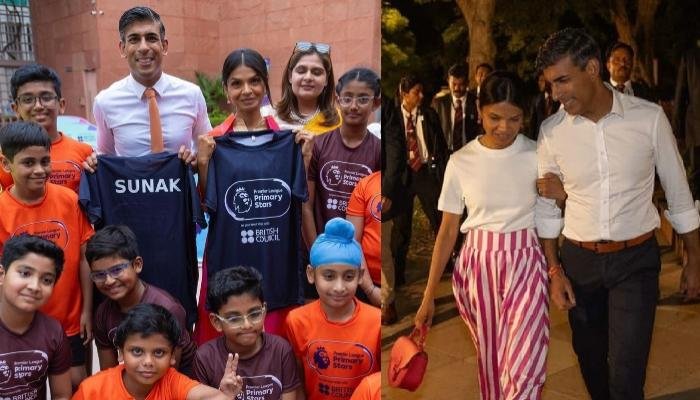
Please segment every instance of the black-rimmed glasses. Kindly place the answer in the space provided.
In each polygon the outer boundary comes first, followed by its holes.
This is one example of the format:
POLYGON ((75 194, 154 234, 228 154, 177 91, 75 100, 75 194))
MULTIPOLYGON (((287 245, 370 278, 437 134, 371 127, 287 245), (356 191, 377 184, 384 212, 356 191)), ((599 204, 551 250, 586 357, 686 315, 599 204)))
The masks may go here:
POLYGON ((16 99, 17 102, 23 106, 27 107, 35 105, 37 98, 43 107, 50 107, 55 105, 58 99, 58 95, 45 93, 37 96, 32 95, 28 94, 18 96, 16 99))

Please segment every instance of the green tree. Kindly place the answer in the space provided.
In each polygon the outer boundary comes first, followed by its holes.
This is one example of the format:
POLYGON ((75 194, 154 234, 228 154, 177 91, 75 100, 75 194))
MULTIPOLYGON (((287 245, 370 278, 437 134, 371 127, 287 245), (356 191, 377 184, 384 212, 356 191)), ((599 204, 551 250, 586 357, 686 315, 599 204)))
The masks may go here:
POLYGON ((207 110, 211 124, 215 126, 221 123, 229 115, 230 111, 227 107, 227 99, 223 89, 223 87, 219 79, 210 77, 203 73, 198 71, 195 72, 198 85, 202 92, 207 106, 207 110))

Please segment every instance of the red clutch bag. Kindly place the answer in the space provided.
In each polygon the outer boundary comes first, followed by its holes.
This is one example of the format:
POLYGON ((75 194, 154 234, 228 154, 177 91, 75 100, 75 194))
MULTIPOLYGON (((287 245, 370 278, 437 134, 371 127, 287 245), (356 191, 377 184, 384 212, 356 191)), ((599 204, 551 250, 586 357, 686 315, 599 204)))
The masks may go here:
POLYGON ((419 328, 414 328, 413 332, 408 336, 402 336, 397 339, 392 348, 391 353, 388 371, 389 386, 404 389, 414 391, 418 388, 422 381, 427 367, 428 359, 428 355, 423 349, 425 340, 427 333, 427 326, 424 325, 419 328))

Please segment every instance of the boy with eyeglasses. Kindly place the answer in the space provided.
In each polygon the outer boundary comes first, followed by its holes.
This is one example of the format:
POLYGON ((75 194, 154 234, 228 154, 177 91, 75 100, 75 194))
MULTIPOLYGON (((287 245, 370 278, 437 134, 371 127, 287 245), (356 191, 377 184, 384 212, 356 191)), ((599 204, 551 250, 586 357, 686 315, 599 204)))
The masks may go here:
POLYGON ((254 398, 264 400, 295 400, 301 384, 293 351, 289 343, 281 337, 263 332, 263 326, 266 310, 261 286, 262 275, 252 267, 238 266, 218 271, 209 283, 207 295, 207 301, 211 311, 209 315, 211 324, 223 336, 211 340, 202 345, 197 351, 193 366, 194 376, 201 382, 211 386, 218 385, 224 375, 227 358, 232 354, 238 354, 238 367, 237 374, 243 378, 242 398, 254 398))
MULTIPOLYGON (((29 64, 21 67, 15 71, 11 79, 11 95, 14 100, 11 105, 12 109, 20 120, 35 122, 43 127, 51 142, 51 174, 48 179, 52 183, 67 187, 77 192, 84 163, 94 151, 89 144, 80 142, 66 135, 58 130, 57 119, 65 110, 65 100, 61 95, 61 82, 56 72, 45 66, 38 64, 29 64)), ((12 175, 0 169, 0 188, 7 188, 13 184, 12 175)))
POLYGON ((185 311, 179 302, 163 290, 142 281, 138 276, 144 267, 144 262, 139 253, 135 235, 128 227, 120 225, 109 225, 96 232, 87 244, 86 257, 91 269, 90 277, 99 291, 107 297, 97 308, 94 322, 95 338, 101 370, 116 366, 118 362, 118 354, 114 339, 117 326, 124 320, 127 312, 138 304, 149 303, 161 305, 174 315, 181 328, 180 339, 174 353, 175 365, 178 370, 191 377, 191 364, 196 348, 187 329, 185 311))
POLYGON ((0 161, 5 172, 11 174, 14 184, 0 194, 0 254, 5 242, 12 237, 25 233, 36 235, 53 242, 64 250, 65 264, 61 280, 55 285, 53 293, 41 310, 60 322, 70 342, 72 354, 71 380, 75 388, 87 374, 84 366, 86 347, 92 337, 92 286, 89 279, 89 268, 84 256, 85 244, 94 231, 78 204, 78 195, 68 188, 48 182, 52 167, 50 154, 51 142, 44 129, 36 123, 19 121, 10 123, 0 128, 0 161))

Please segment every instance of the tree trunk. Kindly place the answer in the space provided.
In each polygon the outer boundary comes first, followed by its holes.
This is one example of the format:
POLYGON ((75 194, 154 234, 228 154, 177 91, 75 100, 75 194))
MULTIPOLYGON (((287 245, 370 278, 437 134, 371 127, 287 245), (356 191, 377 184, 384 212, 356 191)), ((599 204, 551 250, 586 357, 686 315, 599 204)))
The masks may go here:
POLYGON ((635 67, 633 73, 633 77, 644 80, 648 85, 655 86, 653 75, 653 62, 654 58, 653 41, 653 30, 655 14, 661 0, 638 0, 637 13, 634 24, 629 18, 624 0, 611 0, 610 7, 613 21, 617 31, 619 41, 629 44, 635 50, 635 67))
POLYGON ((492 32, 493 19, 495 12, 495 0, 455 0, 462 13, 467 25, 469 33, 469 53, 468 58, 469 68, 470 86, 476 85, 473 79, 477 65, 483 63, 488 63, 493 65, 496 50, 492 32))

